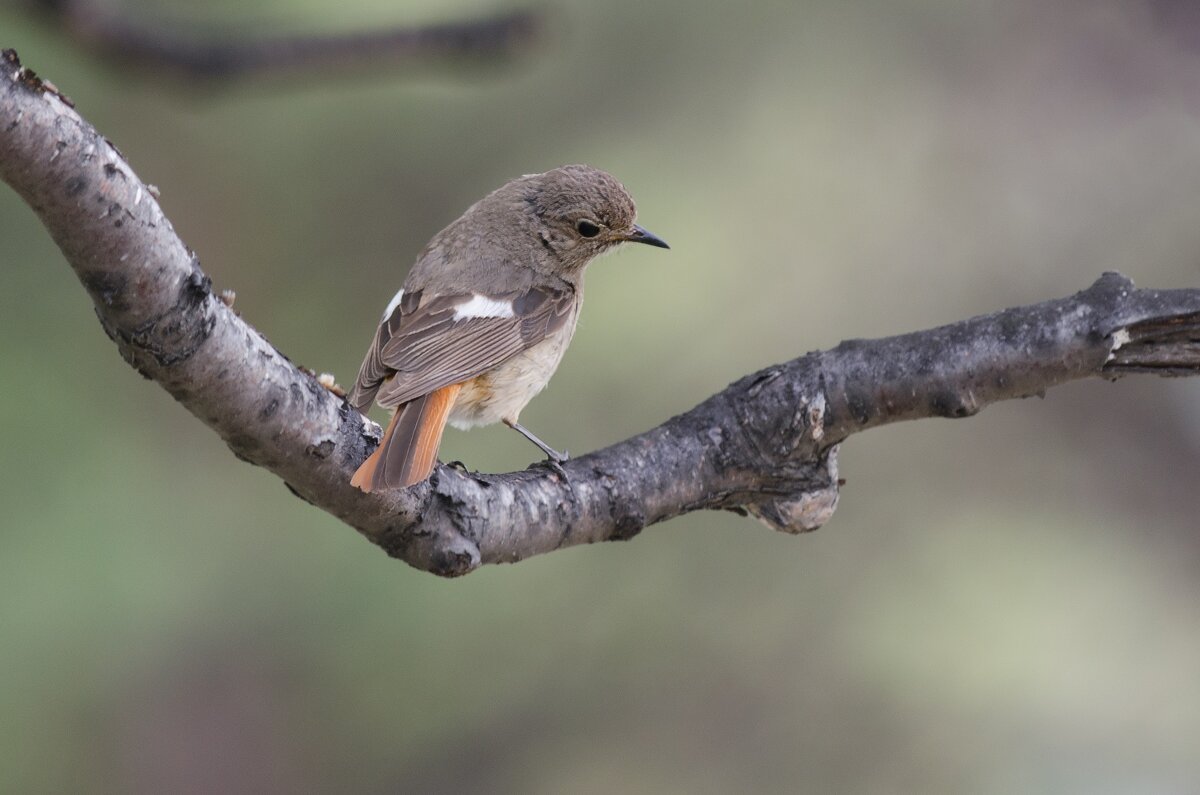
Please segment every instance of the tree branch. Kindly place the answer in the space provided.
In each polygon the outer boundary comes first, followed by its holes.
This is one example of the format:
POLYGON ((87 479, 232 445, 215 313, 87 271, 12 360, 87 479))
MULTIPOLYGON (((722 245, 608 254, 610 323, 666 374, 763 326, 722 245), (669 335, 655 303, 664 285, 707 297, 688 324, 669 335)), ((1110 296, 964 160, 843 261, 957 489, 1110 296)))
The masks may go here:
POLYGON ((566 463, 566 480, 542 467, 501 475, 467 473, 441 465, 427 483, 394 493, 364 494, 348 485, 352 472, 378 442, 381 430, 291 362, 214 294, 193 253, 178 239, 153 196, 115 148, 7 50, 0 61, 0 176, 36 211, 95 303, 102 326, 129 364, 164 388, 223 438, 237 457, 277 473, 295 494, 350 524, 393 556, 439 575, 463 575, 483 563, 507 562, 582 543, 631 538, 646 526, 698 509, 723 509, 752 514, 776 529, 792 533, 815 529, 831 517, 838 499, 837 446, 852 434, 891 422, 929 417, 966 417, 997 401, 1034 395, 1063 382, 1093 376, 1113 379, 1127 373, 1196 374, 1200 369, 1200 290, 1138 291, 1120 274, 1108 274, 1077 295, 892 338, 850 341, 747 376, 692 409, 638 436, 566 463))
POLYGON ((219 40, 198 38, 181 31, 139 24, 123 12, 97 0, 26 0, 24 4, 50 18, 57 27, 103 58, 155 71, 166 70, 187 78, 220 81, 278 73, 325 72, 331 69, 372 68, 426 63, 439 58, 498 58, 511 56, 527 47, 540 31, 542 19, 532 10, 514 10, 479 19, 329 35, 260 37, 219 40))

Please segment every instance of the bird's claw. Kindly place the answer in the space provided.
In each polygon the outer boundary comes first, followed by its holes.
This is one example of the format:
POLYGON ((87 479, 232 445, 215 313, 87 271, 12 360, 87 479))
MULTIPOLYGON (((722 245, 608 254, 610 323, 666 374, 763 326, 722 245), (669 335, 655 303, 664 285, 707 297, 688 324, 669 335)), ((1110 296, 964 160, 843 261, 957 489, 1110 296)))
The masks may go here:
POLYGON ((562 464, 568 460, 568 456, 564 453, 556 457, 549 457, 532 465, 535 467, 540 467, 548 469, 556 475, 563 483, 569 483, 570 479, 562 464))

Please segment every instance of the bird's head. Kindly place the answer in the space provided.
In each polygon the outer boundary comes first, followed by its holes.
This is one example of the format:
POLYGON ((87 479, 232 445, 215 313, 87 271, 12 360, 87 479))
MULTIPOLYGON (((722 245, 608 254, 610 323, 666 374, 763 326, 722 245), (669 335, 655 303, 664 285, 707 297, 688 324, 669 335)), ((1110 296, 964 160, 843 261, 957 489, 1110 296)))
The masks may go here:
POLYGON ((666 242, 636 224, 636 208, 632 198, 622 184, 606 172, 584 165, 568 165, 519 180, 522 198, 531 213, 533 233, 538 237, 536 243, 552 254, 556 270, 568 272, 580 270, 593 258, 623 242, 636 242, 669 249, 666 242))

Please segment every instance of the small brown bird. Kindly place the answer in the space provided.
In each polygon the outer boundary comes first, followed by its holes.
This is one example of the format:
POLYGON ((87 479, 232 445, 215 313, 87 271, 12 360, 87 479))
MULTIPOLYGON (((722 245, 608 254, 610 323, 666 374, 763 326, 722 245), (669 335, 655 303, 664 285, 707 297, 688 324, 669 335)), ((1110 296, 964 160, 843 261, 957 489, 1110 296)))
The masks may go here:
POLYGON ((611 175, 585 165, 568 165, 543 173, 516 178, 479 201, 429 241, 387 308, 347 400, 362 413, 374 402, 395 412, 378 448, 357 470, 350 483, 366 492, 414 485, 431 475, 446 422, 462 429, 501 422, 523 434, 557 464, 566 459, 518 423, 519 412, 546 386, 573 335, 583 297, 583 269, 593 258, 622 242, 639 242, 668 249, 666 242, 635 224, 636 206, 624 187, 611 175))

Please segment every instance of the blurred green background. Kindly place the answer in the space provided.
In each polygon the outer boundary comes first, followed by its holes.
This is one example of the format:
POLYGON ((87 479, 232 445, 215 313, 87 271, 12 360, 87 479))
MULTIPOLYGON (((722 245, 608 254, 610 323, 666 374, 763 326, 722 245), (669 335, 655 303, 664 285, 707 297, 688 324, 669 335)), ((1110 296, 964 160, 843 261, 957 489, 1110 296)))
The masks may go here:
MULTIPOLYGON (((1200 411, 1200 383, 1148 379, 1074 384, 958 422, 929 421, 873 431, 844 446, 842 508, 822 531, 795 539, 732 515, 688 515, 624 543, 574 549, 444 582, 390 560, 337 521, 292 497, 275 477, 235 460, 217 437, 123 363, 97 324, 87 297, 30 210, 0 189, 0 353, 9 385, 0 395, 0 791, 231 792, 1183 792, 1200 782, 1200 411)), ((851 338, 899 333, 1074 292, 1112 268, 1149 287, 1196 287, 1200 257, 1200 18, 1185 1, 718 3, 560 0, 544 43, 504 66, 252 83, 214 91, 113 67, 14 7, 0 7, 0 43, 58 85, 161 193, 163 208, 219 288, 237 290, 239 311, 296 361, 351 382, 379 313, 424 241, 476 199, 513 176, 581 160, 614 172, 638 199, 641 223, 672 242, 672 252, 627 249, 591 268, 582 327, 553 384, 521 417, 543 437, 578 454, 614 442, 689 408, 743 373, 851 338)), ((134 14, 209 29, 321 32, 470 16, 496 7, 479 2, 131 2, 134 14)), ((527 466, 532 449, 509 430, 449 432, 442 456, 495 472, 527 466)))

